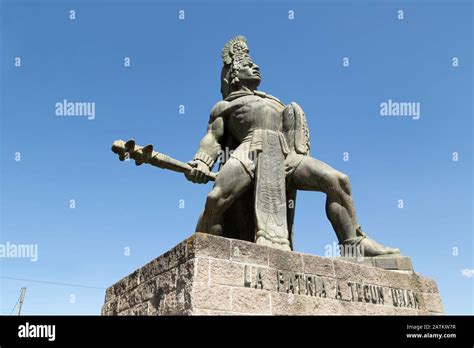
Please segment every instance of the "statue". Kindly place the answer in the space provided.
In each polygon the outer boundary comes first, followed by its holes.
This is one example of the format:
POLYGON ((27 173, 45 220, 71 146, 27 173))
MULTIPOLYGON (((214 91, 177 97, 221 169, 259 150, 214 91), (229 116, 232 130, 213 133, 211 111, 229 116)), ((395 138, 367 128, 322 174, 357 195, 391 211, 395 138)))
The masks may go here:
POLYGON ((399 250, 383 246, 367 236, 363 231, 357 220, 348 177, 325 163, 309 155, 310 145, 309 133, 305 115, 301 107, 295 102, 285 105, 275 97, 258 90, 261 79, 259 68, 251 59, 245 37, 237 36, 226 44, 222 51, 223 66, 221 74, 221 91, 223 99, 215 104, 211 112, 206 133, 200 142, 197 152, 190 162, 183 163, 154 151, 152 146, 137 147, 132 139, 127 142, 115 141, 112 150, 120 155, 120 159, 133 158, 137 165, 145 163, 185 173, 186 178, 195 183, 206 183, 210 180, 216 180, 206 200, 205 208, 198 221, 196 231, 232 238, 240 239, 285 250, 293 250, 293 225, 297 190, 320 191, 327 195, 326 213, 342 247, 357 248, 360 256, 372 256, 399 254, 399 250), (218 161, 219 169, 217 175, 210 171, 218 161))

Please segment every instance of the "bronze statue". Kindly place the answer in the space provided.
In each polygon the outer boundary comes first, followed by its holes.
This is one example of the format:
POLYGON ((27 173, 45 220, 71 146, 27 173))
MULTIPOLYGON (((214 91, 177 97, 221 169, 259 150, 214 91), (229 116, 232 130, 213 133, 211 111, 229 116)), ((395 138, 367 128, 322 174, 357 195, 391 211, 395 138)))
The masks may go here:
POLYGON ((144 148, 136 147, 134 142, 115 142, 113 149, 123 159, 128 155, 139 164, 147 163, 185 173, 187 179, 196 183, 205 183, 215 179, 214 187, 208 195, 204 210, 197 224, 196 231, 245 240, 285 250, 293 250, 293 228, 296 194, 297 190, 321 191, 327 195, 326 213, 335 231, 341 246, 355 247, 364 256, 374 256, 399 253, 398 249, 383 246, 368 237, 362 230, 357 220, 348 176, 309 155, 310 146, 309 135, 305 114, 300 106, 293 102, 286 106, 278 99, 257 89, 261 81, 259 68, 251 59, 246 39, 242 36, 237 36, 226 44, 222 51, 223 66, 221 74, 221 91, 223 100, 216 103, 211 112, 206 134, 202 139, 193 160, 185 164, 153 151, 151 144, 144 148), (217 161, 219 169, 216 177, 211 171, 217 161))

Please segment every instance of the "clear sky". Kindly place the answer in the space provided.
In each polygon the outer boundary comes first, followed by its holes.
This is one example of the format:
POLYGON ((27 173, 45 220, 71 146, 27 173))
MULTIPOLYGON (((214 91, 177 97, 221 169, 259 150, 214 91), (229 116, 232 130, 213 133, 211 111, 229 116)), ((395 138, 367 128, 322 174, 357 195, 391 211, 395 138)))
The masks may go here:
MULTIPOLYGON (((211 185, 197 185, 186 181, 183 175, 151 167, 119 162, 110 149, 113 140, 135 138, 139 144, 153 143, 156 149, 184 161, 191 160, 205 131, 211 107, 219 100, 220 51, 227 40, 239 34, 247 36, 253 60, 260 66, 263 80, 260 89, 277 97, 285 103, 297 101, 307 113, 313 155, 350 176, 359 221, 370 236, 386 245, 399 247, 403 254, 412 257, 416 271, 437 281, 447 314, 473 314, 473 181, 472 177, 473 87, 473 7, 471 1, 236 1, 228 2, 180 1, 47 1, 1 0, 1 243, 37 244, 39 260, 1 258, 1 276, 28 279, 23 281, 1 278, 1 313, 10 314, 22 286, 28 287, 23 309, 25 314, 99 314, 105 290, 31 282, 35 280, 105 288, 191 235, 211 185), (55 116, 55 103, 64 101, 95 102, 95 118, 55 116), (420 103, 421 118, 380 116, 380 104, 388 101, 420 103), (129 56, 131 67, 124 67, 124 58, 129 56), (178 19, 180 9, 185 11, 185 20, 178 19), (343 67, 343 57, 349 58, 349 66, 343 67), (179 105, 185 105, 185 114, 179 114, 179 105), (75 20, 71 20, 69 10, 75 10, 75 20), (398 10, 403 10, 404 19, 398 19, 398 10), (453 57, 458 57, 458 67, 453 66, 453 57), (294 11, 294 19, 288 19, 290 9, 294 11), (343 153, 349 153, 349 160, 344 162, 343 153), (75 209, 70 208, 70 200, 75 200, 75 209)), ((321 193, 301 192, 297 200, 295 250, 320 255, 337 239, 324 213, 325 196, 321 193)))

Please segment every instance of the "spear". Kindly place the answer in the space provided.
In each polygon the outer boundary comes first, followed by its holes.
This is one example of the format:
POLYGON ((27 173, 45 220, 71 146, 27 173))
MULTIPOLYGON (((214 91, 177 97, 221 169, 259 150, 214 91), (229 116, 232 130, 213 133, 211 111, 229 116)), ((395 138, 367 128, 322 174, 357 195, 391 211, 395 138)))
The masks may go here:
MULTIPOLYGON (((168 169, 173 171, 188 174, 193 168, 188 164, 180 161, 159 152, 153 150, 153 145, 150 144, 143 147, 136 144, 134 140, 132 139, 126 142, 119 140, 114 141, 112 147, 112 151, 118 155, 121 162, 128 158, 132 158, 137 166, 146 163, 164 169, 168 169)), ((216 173, 210 172, 208 176, 210 181, 215 181, 216 173)))

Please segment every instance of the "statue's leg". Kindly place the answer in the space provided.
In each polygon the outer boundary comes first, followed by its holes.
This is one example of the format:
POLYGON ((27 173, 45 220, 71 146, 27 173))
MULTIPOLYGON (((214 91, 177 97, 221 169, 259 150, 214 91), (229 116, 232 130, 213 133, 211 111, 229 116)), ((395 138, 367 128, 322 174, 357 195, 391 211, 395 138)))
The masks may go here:
POLYGON ((291 182, 294 187, 299 190, 319 191, 326 193, 327 197, 326 206, 326 213, 340 241, 357 236, 356 235, 357 222, 348 176, 334 169, 323 162, 308 156, 305 156, 294 172, 291 178, 291 182))
POLYGON ((326 204, 326 214, 331 223, 341 245, 349 245, 360 246, 359 250, 366 256, 375 256, 385 254, 398 253, 399 250, 382 246, 365 235, 360 228, 357 219, 348 176, 334 169, 325 163, 309 156, 304 156, 290 178, 290 182, 296 189, 301 190, 320 191, 326 193, 327 197, 326 204))
POLYGON ((252 185, 252 179, 238 160, 231 157, 220 170, 217 177, 213 188, 207 197, 204 211, 199 220, 196 228, 196 232, 203 232, 218 235, 222 235, 222 227, 221 225, 223 213, 252 185))

